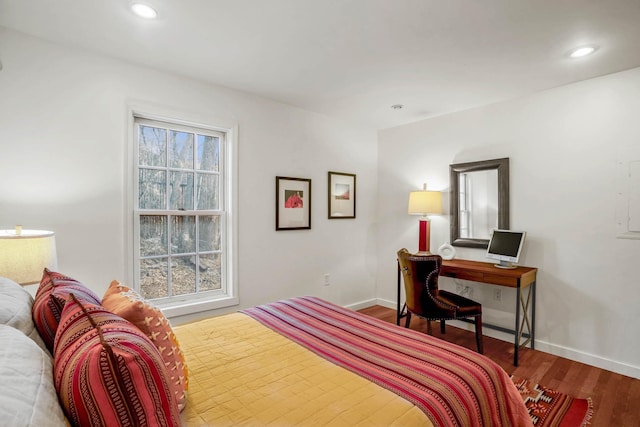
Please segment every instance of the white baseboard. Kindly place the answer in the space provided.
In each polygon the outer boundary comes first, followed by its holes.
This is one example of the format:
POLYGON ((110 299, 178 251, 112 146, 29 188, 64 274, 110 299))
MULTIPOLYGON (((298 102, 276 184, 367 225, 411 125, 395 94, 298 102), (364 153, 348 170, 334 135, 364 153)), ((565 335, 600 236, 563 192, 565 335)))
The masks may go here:
POLYGON ((384 307, 389 308, 396 310, 397 310, 397 302, 383 299, 376 299, 375 302, 376 305, 379 305, 384 307))
MULTIPOLYGON (((640 366, 628 364, 560 345, 547 342, 545 341, 535 340, 535 349, 544 352, 606 370, 631 377, 640 379, 640 366)), ((484 327, 483 334, 490 337, 513 343, 514 339, 513 335, 484 327)), ((367 304, 356 309, 364 308, 375 304, 396 310, 397 308, 397 302, 383 299, 374 299, 367 301, 367 304)), ((451 321, 450 325, 474 332, 474 325, 465 322, 451 321)))
POLYGON ((358 310, 376 305, 382 305, 380 304, 379 304, 377 299, 373 298, 375 299, 366 300, 359 302, 347 305, 344 307, 353 310, 358 310))
POLYGON ((535 342, 536 350, 538 350, 579 362, 623 375, 635 378, 640 380, 640 366, 636 366, 622 362, 617 361, 600 356, 588 353, 571 348, 539 340, 535 342))

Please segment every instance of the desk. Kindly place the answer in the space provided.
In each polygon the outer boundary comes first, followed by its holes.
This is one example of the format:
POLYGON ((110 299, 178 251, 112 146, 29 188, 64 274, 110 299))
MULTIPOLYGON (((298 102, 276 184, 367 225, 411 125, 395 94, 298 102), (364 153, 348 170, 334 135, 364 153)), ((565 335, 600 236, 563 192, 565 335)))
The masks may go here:
MULTIPOLYGON (((514 334, 514 366, 518 366, 518 353, 520 348, 530 344, 531 349, 535 349, 535 294, 537 269, 529 267, 518 267, 514 269, 504 269, 495 267, 493 263, 482 262, 459 259, 443 260, 440 276, 461 279, 507 287, 516 288, 516 305, 515 326, 513 330, 494 325, 483 323, 483 327, 514 334), (527 287, 526 298, 521 291, 527 287), (527 333, 523 332, 526 325, 527 333), (522 337, 526 338, 523 343, 522 337)), ((400 302, 401 275, 398 267, 398 299, 397 324, 400 325, 400 318, 405 316, 401 313, 400 302)))

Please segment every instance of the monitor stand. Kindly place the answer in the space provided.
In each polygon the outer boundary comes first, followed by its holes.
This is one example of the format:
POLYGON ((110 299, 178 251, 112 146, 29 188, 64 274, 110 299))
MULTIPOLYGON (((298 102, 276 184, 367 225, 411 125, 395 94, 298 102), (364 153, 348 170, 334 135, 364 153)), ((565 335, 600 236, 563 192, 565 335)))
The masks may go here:
POLYGON ((494 264, 495 267, 505 269, 516 269, 517 267, 517 266, 508 261, 503 261, 501 260, 499 264, 494 264))

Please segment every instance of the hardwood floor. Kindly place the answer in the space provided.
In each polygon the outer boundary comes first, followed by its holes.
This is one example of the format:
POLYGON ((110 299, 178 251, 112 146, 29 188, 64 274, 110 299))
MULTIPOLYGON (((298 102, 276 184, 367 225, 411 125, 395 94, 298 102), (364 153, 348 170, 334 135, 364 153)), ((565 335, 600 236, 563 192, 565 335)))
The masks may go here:
MULTIPOLYGON (((528 379, 567 394, 580 398, 592 398, 594 413, 591 423, 591 427, 640 427, 640 380, 625 376, 539 351, 529 349, 519 350, 519 367, 513 367, 513 344, 485 336, 484 341, 484 354, 501 366, 507 373, 528 379)), ((433 336, 476 350, 475 333, 447 325, 445 336, 440 334, 439 325, 433 324, 433 336)), ((396 320, 395 310, 380 306, 373 306, 358 311, 394 324, 396 320)), ((426 321, 414 317, 411 322, 411 329, 426 331, 426 321)))

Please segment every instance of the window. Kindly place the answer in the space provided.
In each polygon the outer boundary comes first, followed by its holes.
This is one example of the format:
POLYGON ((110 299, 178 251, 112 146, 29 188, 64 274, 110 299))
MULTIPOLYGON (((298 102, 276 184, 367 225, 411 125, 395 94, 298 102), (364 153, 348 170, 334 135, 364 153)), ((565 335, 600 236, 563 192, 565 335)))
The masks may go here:
POLYGON ((232 203, 229 138, 227 132, 172 123, 140 117, 134 117, 134 186, 135 192, 133 233, 134 237, 134 278, 140 294, 162 306, 224 299, 237 294, 232 284, 233 222, 230 214, 232 203))

